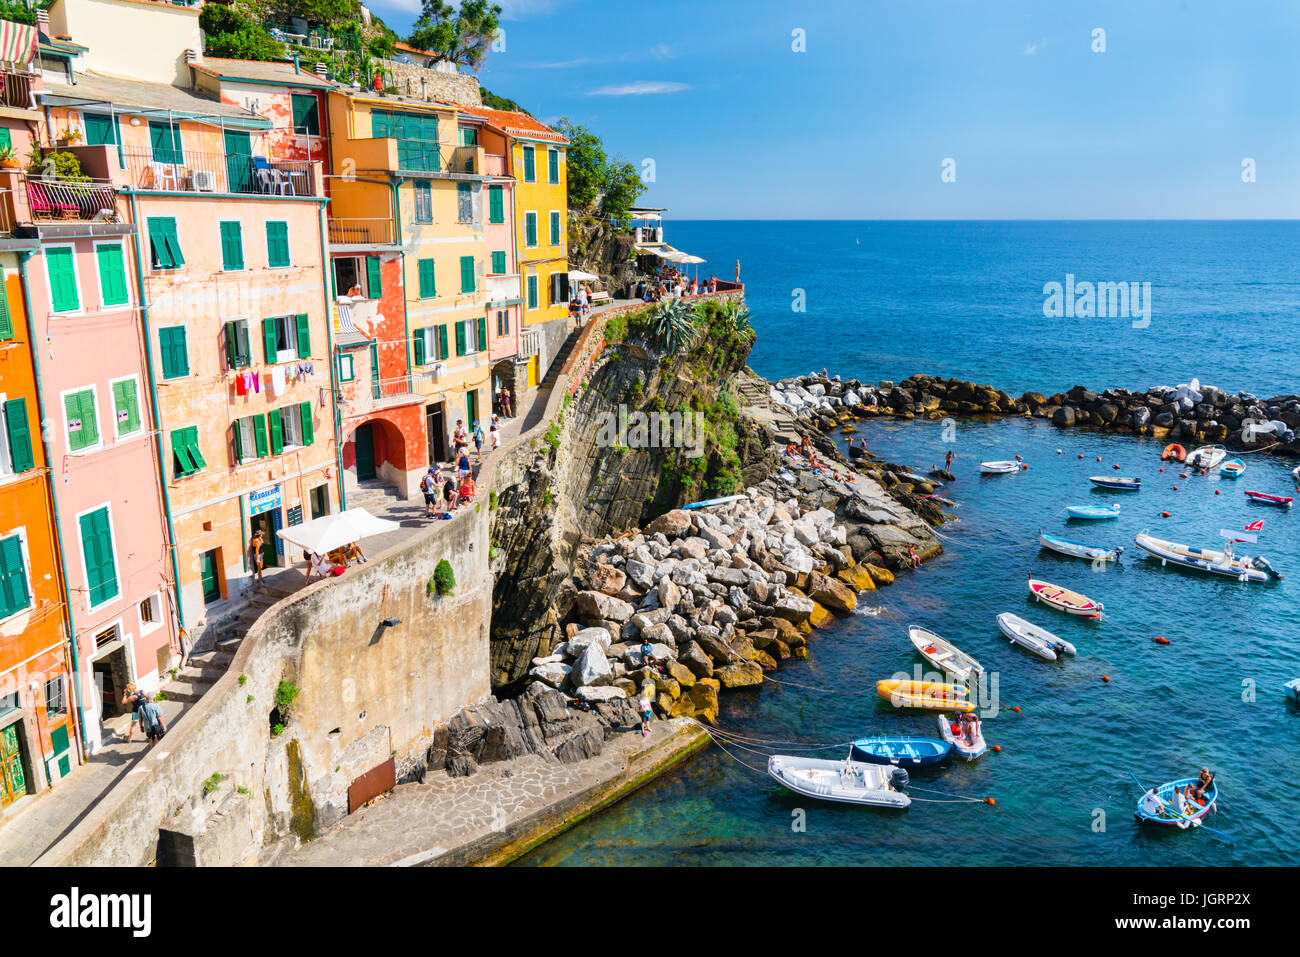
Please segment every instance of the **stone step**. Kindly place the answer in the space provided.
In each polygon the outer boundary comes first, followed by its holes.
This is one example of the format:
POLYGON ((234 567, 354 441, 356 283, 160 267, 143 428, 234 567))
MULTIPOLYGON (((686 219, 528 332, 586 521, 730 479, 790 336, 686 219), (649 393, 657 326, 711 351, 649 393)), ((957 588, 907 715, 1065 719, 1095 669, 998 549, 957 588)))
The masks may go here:
POLYGON ((194 667, 202 669, 215 669, 223 672, 229 665, 233 658, 233 653, 216 649, 200 654, 191 656, 186 667, 194 667))
POLYGON ((196 667, 191 665, 180 670, 176 678, 170 684, 205 685, 209 686, 215 683, 225 672, 225 668, 196 667))
POLYGON ((165 696, 165 700, 183 703, 196 703, 213 684, 209 683, 198 684, 184 681, 174 681, 169 683, 160 690, 165 696))
POLYGON ((242 642, 244 635, 241 633, 223 638, 216 642, 216 648, 218 652, 222 652, 230 654, 233 659, 233 655, 242 642))

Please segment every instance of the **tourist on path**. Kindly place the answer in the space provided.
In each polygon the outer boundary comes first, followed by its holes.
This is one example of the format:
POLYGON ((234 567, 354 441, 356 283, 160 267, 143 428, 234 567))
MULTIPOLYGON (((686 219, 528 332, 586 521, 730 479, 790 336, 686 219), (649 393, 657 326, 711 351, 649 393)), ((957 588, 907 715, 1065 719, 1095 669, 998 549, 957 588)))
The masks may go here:
POLYGON ((492 450, 497 450, 500 446, 500 442, 501 424, 497 415, 493 414, 491 420, 489 430, 490 431, 491 445, 492 450))
POLYGON ((468 446, 468 437, 462 421, 458 419, 453 434, 453 446, 457 455, 461 449, 468 446))
POLYGON ((256 575, 256 579, 259 584, 263 582, 263 557, 262 553, 264 544, 263 533, 261 529, 256 529, 251 537, 248 548, 249 561, 256 575))
POLYGON ((467 449, 467 447, 464 447, 459 450, 457 461, 457 469, 461 482, 471 473, 472 469, 467 449))
POLYGON ((459 492, 459 499, 460 503, 467 503, 472 501, 475 491, 475 484, 472 475, 467 474, 461 482, 459 492))
POLYGON ((638 707, 641 719, 640 732, 641 736, 645 737, 649 732, 650 721, 652 716, 651 702, 644 688, 638 700, 638 707))
POLYGON ((507 388, 503 387, 500 396, 500 405, 502 414, 508 417, 515 417, 511 405, 511 393, 507 388))
POLYGON ((472 437, 476 450, 477 460, 480 465, 482 462, 482 449, 485 437, 479 421, 474 421, 472 428, 472 437))
POLYGON ((421 480, 420 487, 424 497, 426 513, 426 518, 433 518, 441 489, 442 481, 439 468, 431 465, 426 474, 421 480))
POLYGON ((444 496, 447 510, 450 511, 456 508, 457 493, 455 481, 449 476, 444 483, 444 496))
POLYGON ((142 729, 145 733, 151 749, 166 733, 166 726, 160 708, 155 702, 146 699, 140 706, 140 720, 142 729))
MULTIPOLYGON (((131 704, 131 723, 128 728, 127 743, 131 743, 136 725, 140 722, 139 710, 141 706, 147 699, 145 694, 133 683, 129 683, 126 687, 122 703, 124 705, 131 704)), ((143 725, 141 725, 142 733, 144 730, 143 725)))

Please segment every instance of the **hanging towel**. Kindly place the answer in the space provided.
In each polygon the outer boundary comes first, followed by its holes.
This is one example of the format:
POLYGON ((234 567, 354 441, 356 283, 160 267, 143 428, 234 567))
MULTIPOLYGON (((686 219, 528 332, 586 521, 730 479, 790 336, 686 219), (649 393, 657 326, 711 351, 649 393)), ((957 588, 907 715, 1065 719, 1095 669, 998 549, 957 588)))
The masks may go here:
POLYGON ((271 377, 271 385, 272 393, 276 398, 286 391, 287 386, 286 381, 286 372, 283 366, 278 366, 272 370, 271 377))
POLYGON ((238 396, 244 396, 247 391, 246 381, 244 376, 241 374, 236 377, 235 384, 236 392, 238 396))

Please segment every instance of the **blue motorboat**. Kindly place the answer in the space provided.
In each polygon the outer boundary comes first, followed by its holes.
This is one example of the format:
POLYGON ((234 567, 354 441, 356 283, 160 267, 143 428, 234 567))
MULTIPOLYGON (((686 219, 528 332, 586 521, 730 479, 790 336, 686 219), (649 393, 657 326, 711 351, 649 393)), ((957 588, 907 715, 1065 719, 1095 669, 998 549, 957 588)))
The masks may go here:
POLYGON ((952 747, 950 743, 939 739, 915 737, 876 736, 857 739, 852 744, 852 759, 877 764, 888 764, 905 768, 927 767, 943 761, 949 757, 952 747))
POLYGON ((1091 520, 1114 519, 1119 517, 1121 506, 1117 503, 1110 506, 1088 505, 1075 505, 1067 506, 1065 510, 1070 518, 1091 520))

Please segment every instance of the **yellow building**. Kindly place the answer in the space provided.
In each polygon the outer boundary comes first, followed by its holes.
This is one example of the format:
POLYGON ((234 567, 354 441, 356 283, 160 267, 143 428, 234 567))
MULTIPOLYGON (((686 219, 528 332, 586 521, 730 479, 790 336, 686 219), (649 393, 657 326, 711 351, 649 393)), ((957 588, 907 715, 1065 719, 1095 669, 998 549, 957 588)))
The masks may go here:
MULTIPOLYGON (((342 89, 329 94, 329 125, 333 168, 329 197, 332 234, 340 239, 372 229, 392 236, 399 251, 412 389, 424 397, 430 461, 447 461, 451 453, 451 438, 458 420, 468 430, 476 420, 486 429, 492 409, 488 331, 486 313, 489 254, 484 236, 485 155, 477 140, 478 119, 460 117, 461 107, 411 97, 342 89)), ((356 292, 371 280, 358 271, 356 292)), ((335 288, 336 295, 347 295, 350 290, 335 288)))

